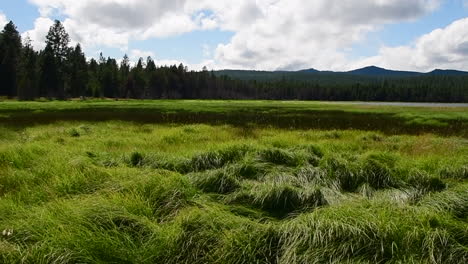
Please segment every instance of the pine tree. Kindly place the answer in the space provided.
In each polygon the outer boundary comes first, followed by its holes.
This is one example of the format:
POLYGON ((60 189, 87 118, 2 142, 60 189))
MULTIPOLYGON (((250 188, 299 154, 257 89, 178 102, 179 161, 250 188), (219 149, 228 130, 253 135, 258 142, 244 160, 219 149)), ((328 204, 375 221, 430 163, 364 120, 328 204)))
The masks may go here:
POLYGON ((48 72, 51 72, 54 76, 49 78, 45 76, 42 78, 48 79, 50 87, 49 88, 48 96, 56 97, 61 99, 65 99, 65 93, 66 81, 70 82, 69 77, 70 71, 68 67, 68 61, 66 60, 69 55, 70 50, 69 46, 70 39, 68 34, 60 21, 56 20, 54 24, 50 29, 46 37, 46 43, 45 54, 48 56, 52 55, 53 60, 47 56, 47 67, 51 67, 51 69, 46 69, 44 63, 42 66, 43 75, 48 72))
POLYGON ((88 72, 86 59, 84 54, 82 51, 80 44, 77 44, 73 51, 70 54, 68 59, 70 66, 70 92, 69 92, 72 97, 78 97, 86 95, 86 88, 88 80, 88 72))
POLYGON ((104 97, 113 98, 117 97, 118 95, 118 67, 117 63, 115 59, 108 58, 105 64, 101 66, 102 71, 101 74, 102 74, 101 79, 101 84, 103 89, 104 97))
POLYGON ((146 93, 148 97, 153 99, 158 98, 161 96, 160 85, 160 74, 153 59, 150 57, 147 58, 146 66, 145 70, 147 79, 147 93, 146 93))
POLYGON ((45 97, 52 98, 56 96, 60 87, 59 82, 60 81, 59 74, 57 67, 58 65, 51 46, 47 45, 40 55, 41 60, 40 67, 40 80, 39 89, 41 97, 45 97))
POLYGON ((66 60, 67 57, 70 50, 69 46, 70 38, 68 34, 60 21, 56 20, 53 25, 50 29, 46 37, 46 45, 51 47, 54 55, 60 64, 61 63, 66 60))
POLYGON ((152 56, 148 56, 147 59, 145 71, 148 73, 152 72, 156 70, 156 66, 154 60, 150 57, 152 56))
POLYGON ((99 66, 96 60, 94 58, 90 60, 88 67, 88 78, 87 89, 86 95, 92 97, 101 97, 102 95, 102 91, 99 79, 99 66))
POLYGON ((4 28, 1 33, 0 46, 0 95, 4 95, 12 97, 17 95, 18 77, 17 73, 18 73, 19 66, 22 46, 20 34, 11 20, 4 28))
POLYGON ((119 71, 119 77, 120 81, 119 94, 121 98, 125 98, 129 95, 130 81, 129 83, 130 66, 130 62, 129 57, 125 54, 122 61, 121 60, 119 71))
POLYGON ((20 71, 18 90, 18 98, 21 100, 32 100, 39 96, 38 85, 38 70, 37 68, 38 56, 37 52, 33 49, 30 38, 28 36, 24 42, 24 46, 22 52, 20 67, 20 71))
POLYGON ((145 97, 145 91, 146 83, 145 79, 144 74, 143 58, 140 58, 135 68, 132 69, 131 72, 130 76, 131 82, 130 97, 133 98, 140 99, 145 97))

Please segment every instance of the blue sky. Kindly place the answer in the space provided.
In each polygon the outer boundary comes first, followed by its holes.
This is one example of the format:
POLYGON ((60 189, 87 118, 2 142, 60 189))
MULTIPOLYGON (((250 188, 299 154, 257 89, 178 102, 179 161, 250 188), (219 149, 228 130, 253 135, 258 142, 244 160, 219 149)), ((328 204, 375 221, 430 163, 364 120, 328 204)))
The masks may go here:
POLYGON ((211 68, 234 68, 268 70, 282 69, 293 70, 308 68, 343 70, 373 64, 383 67, 425 71, 437 68, 449 68, 468 69, 468 55, 461 47, 468 44, 468 33, 464 30, 468 25, 468 0, 383 0, 380 4, 370 0, 318 0, 314 1, 298 0, 240 0, 234 4, 228 0, 179 0, 169 4, 163 0, 1 0, 0 12, 6 19, 14 21, 19 31, 32 38, 36 47, 40 49, 48 27, 54 18, 63 21, 73 40, 80 39, 89 57, 97 57, 101 51, 107 56, 121 58, 126 52, 135 60, 139 57, 152 56, 162 64, 183 62, 196 70, 205 65, 211 68))
POLYGON ((441 6, 435 11, 424 16, 414 21, 398 23, 386 25, 379 31, 369 34, 364 43, 361 43, 355 46, 353 52, 354 56, 370 56, 375 55, 381 45, 399 46, 408 44, 420 36, 430 32, 438 28, 444 28, 456 20, 463 18, 468 17, 468 7, 465 7, 465 1, 461 0, 451 0, 442 2, 441 6))

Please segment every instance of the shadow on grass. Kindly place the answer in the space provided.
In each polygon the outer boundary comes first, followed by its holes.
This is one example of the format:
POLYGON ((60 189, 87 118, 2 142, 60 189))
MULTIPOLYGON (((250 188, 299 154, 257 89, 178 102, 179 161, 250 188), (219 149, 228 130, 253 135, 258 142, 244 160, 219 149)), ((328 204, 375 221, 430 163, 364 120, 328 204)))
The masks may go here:
POLYGON ((348 129, 372 131, 379 131, 386 134, 415 134, 430 133, 448 136, 459 136, 468 138, 468 123, 461 120, 444 120, 444 122, 409 122, 392 114, 386 113, 362 113, 332 110, 292 111, 264 112, 258 113, 251 111, 219 112, 195 112, 180 110, 176 112, 169 112, 154 110, 130 108, 106 109, 100 108, 72 109, 39 112, 27 111, 13 111, 0 115, 0 124, 21 128, 41 124, 49 124, 62 121, 109 121, 113 120, 134 122, 144 124, 191 124, 230 125, 240 127, 257 126, 262 127, 267 126, 280 128, 303 129, 323 129, 327 130, 342 129, 348 129))

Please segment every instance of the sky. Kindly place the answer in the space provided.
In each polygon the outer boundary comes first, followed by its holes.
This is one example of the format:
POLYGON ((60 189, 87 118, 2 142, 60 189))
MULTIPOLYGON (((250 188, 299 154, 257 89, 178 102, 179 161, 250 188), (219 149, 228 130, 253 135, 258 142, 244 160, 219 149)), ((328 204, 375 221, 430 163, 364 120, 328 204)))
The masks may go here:
POLYGON ((344 71, 372 65, 390 69, 422 71, 430 71, 434 69, 449 69, 468 70, 468 0, 158 0, 0 0, 0 27, 12 20, 24 38, 29 37, 35 49, 43 49, 46 34, 55 19, 62 21, 74 45, 79 42, 89 58, 98 58, 100 53, 118 59, 127 54, 133 61, 150 56, 160 65, 185 63, 192 70, 198 70, 205 66, 211 69, 291 70, 310 69, 344 71))

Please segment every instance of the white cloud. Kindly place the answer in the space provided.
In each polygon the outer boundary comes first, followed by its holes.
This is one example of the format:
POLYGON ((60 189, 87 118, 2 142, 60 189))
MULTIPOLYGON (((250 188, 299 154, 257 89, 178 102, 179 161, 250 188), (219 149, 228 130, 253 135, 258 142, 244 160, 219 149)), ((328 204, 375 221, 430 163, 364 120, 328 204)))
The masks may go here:
POLYGON ((325 0, 308 1, 294 0, 283 1, 264 1, 260 8, 263 13, 247 26, 239 28, 230 43, 219 45, 216 51, 216 60, 222 65, 229 68, 278 69, 296 69, 312 67, 322 69, 343 69, 347 63, 345 49, 364 39, 367 33, 376 30, 383 24, 412 20, 416 19, 433 10, 439 1, 417 0, 413 1, 401 0, 362 0, 358 1, 348 0, 335 1, 325 0))
POLYGON ((85 23, 69 18, 67 18, 63 23, 64 27, 70 35, 73 44, 80 43, 85 47, 92 47, 101 46, 119 48, 125 50, 127 47, 130 40, 130 33, 125 31, 117 31, 102 27, 96 24, 85 23))
POLYGON ((412 70, 429 71, 435 68, 448 68, 468 70, 468 18, 464 18, 456 21, 444 28, 438 29, 420 37, 412 44, 407 46, 393 47, 382 47, 377 56, 371 57, 358 62, 355 66, 374 65, 378 65, 382 67, 412 70))
POLYGON ((186 0, 173 0, 169 1, 161 0, 82 0, 78 1, 74 0, 30 0, 30 2, 38 6, 42 17, 48 17, 54 13, 58 13, 66 17, 70 33, 79 39, 86 46, 101 45, 115 47, 125 46, 130 39, 144 39, 152 37, 164 37, 188 32, 198 28, 192 18, 192 14, 185 12, 184 8, 186 0))
POLYGON ((131 49, 129 56, 130 60, 134 61, 138 61, 141 57, 142 58, 146 61, 147 57, 153 57, 154 59, 155 55, 154 52, 150 51, 145 51, 137 49, 133 49, 132 51, 131 49))
POLYGON ((54 21, 49 18, 45 17, 40 17, 35 20, 33 29, 25 32, 22 35, 23 40, 24 38, 29 37, 32 42, 32 46, 37 50, 44 49, 45 45, 46 36, 51 26, 53 25, 54 21))
POLYGON ((0 25, 1 29, 0 30, 3 29, 3 28, 8 22, 7 18, 1 11, 0 14, 0 25))
POLYGON ((212 48, 207 44, 203 44, 202 47, 203 57, 206 58, 211 58, 212 56, 212 48))
POLYGON ((143 32, 142 39, 147 39, 153 37, 158 37, 160 38, 190 32, 199 28, 190 17, 184 14, 178 14, 170 13, 163 16, 162 19, 154 23, 153 25, 143 32))
POLYGON ((441 0, 289 0, 170 0, 28 0, 38 6, 41 16, 36 21, 34 30, 28 31, 34 41, 43 39, 45 26, 49 24, 51 14, 59 14, 66 17, 64 24, 73 41, 82 43, 85 49, 99 46, 114 47, 126 50, 130 41, 152 38, 163 38, 198 30, 225 30, 234 32, 233 38, 227 43, 218 45, 212 53, 212 59, 201 63, 213 68, 289 69, 313 67, 323 69, 342 69, 349 66, 345 51, 355 43, 364 39, 367 33, 377 30, 384 24, 414 20, 434 10, 441 0))

